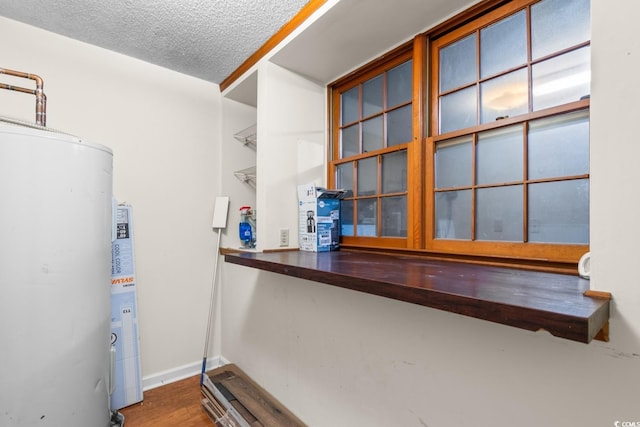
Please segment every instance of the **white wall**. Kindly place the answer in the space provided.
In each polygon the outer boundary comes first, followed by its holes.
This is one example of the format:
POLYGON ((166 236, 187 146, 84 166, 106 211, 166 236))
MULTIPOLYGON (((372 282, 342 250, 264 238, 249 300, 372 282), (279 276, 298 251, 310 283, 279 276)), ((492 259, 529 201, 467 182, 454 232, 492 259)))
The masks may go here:
POLYGON ((592 53, 591 150, 591 245, 593 277, 592 287, 613 292, 614 297, 613 306, 614 310, 613 335, 623 339, 617 341, 620 351, 634 354, 638 360, 638 343, 640 339, 640 287, 634 270, 638 267, 638 245, 640 238, 638 223, 640 204, 638 188, 640 181, 640 169, 637 164, 640 154, 637 123, 640 112, 640 87, 637 83, 638 70, 640 66, 640 42, 634 29, 640 12, 640 4, 629 0, 616 3, 616 13, 612 13, 602 1, 592 1, 592 53))
POLYGON ((280 247, 279 236, 280 229, 288 229, 290 236, 290 246, 296 248, 298 244, 297 185, 311 183, 321 186, 325 184, 326 166, 325 110, 326 89, 322 86, 273 63, 265 62, 260 65, 258 73, 258 110, 257 119, 259 139, 257 156, 258 176, 257 200, 258 210, 258 249, 271 249, 280 247))
MULTIPOLYGON (((546 332, 531 332, 388 299, 230 264, 223 264, 223 357, 237 364, 312 427, 378 425, 446 427, 465 426, 614 426, 615 421, 640 422, 640 287, 632 270, 637 264, 637 243, 640 239, 637 223, 640 146, 635 138, 640 86, 635 83, 640 63, 640 43, 634 32, 640 8, 633 0, 616 1, 615 14, 607 2, 592 1, 592 53, 593 75, 591 134, 591 248, 593 256, 592 288, 613 292, 610 343, 595 341, 587 345, 553 337, 546 332)), ((279 226, 272 220, 267 225, 279 226)))
MULTIPOLYGON (((118 200, 133 205, 136 260, 143 376, 150 382, 160 378, 158 374, 188 365, 190 372, 199 372, 203 351, 216 234, 211 231, 213 202, 220 189, 220 161, 219 157, 221 108, 219 88, 215 85, 9 20, 0 17, 0 67, 34 73, 43 77, 48 98, 48 126, 112 148, 114 152, 114 193, 118 200)), ((35 100, 29 95, 0 91, 0 113, 33 121, 35 100)), ((31 87, 31 82, 24 80, 19 84, 31 87)), ((219 354, 219 349, 212 349, 211 354, 219 354)))

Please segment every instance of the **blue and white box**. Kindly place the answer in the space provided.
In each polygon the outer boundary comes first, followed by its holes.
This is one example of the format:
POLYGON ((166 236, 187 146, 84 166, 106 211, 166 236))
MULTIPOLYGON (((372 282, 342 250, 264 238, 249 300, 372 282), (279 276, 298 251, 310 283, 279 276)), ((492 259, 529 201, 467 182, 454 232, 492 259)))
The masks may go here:
POLYGON ((113 371, 113 381, 111 399, 111 409, 116 410, 143 400, 141 364, 138 326, 134 247, 133 243, 132 210, 131 206, 125 205, 116 206, 115 230, 117 235, 112 245, 111 330, 112 358, 115 352, 113 371))
POLYGON ((307 251, 322 252, 339 250, 340 226, 340 203, 345 190, 330 190, 310 184, 298 185, 299 225, 299 244, 300 250, 307 251))

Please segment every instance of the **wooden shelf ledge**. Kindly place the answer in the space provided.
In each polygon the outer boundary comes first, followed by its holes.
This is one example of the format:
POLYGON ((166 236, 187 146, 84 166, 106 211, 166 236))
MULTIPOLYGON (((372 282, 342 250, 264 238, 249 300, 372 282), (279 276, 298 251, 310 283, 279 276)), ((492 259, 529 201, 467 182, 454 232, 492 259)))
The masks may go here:
POLYGON ((342 251, 320 253, 293 251, 261 253, 229 253, 224 256, 226 262, 390 298, 533 331, 545 330, 555 336, 588 344, 602 330, 608 326, 610 303, 608 298, 593 298, 584 294, 589 288, 589 281, 577 276, 462 263, 398 255, 392 255, 340 250, 342 251))

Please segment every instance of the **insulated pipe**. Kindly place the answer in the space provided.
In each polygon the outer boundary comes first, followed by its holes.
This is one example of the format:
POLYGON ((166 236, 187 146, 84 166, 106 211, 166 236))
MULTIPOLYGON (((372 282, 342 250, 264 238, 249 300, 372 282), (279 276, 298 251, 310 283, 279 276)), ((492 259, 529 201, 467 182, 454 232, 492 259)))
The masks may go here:
POLYGON ((29 89, 6 84, 0 83, 0 89, 11 90, 35 95, 36 99, 36 124, 43 126, 46 126, 46 96, 43 91, 43 86, 44 84, 42 78, 34 74, 27 73, 0 68, 0 74, 4 74, 16 77, 29 79, 36 81, 36 89, 29 89))

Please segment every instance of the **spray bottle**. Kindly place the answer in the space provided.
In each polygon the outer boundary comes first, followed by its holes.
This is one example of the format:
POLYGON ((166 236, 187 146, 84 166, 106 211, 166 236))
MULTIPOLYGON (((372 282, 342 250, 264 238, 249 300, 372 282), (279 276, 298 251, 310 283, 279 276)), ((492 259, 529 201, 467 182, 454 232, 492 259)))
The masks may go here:
POLYGON ((255 248, 256 244, 255 215, 255 211, 252 210, 250 206, 243 206, 240 209, 239 237, 242 243, 242 248, 247 249, 251 248, 255 248))

